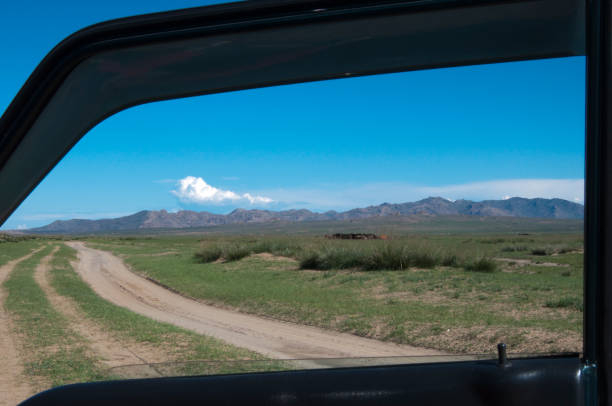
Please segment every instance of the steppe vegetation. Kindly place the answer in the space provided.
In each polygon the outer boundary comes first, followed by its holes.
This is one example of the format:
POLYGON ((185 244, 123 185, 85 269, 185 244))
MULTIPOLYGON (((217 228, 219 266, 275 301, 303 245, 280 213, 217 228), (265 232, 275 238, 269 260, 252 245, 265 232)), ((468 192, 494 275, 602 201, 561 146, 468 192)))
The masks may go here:
MULTIPOLYGON (((580 233, 429 233, 393 235, 389 240, 331 240, 312 233, 303 235, 261 234, 245 235, 223 234, 82 237, 88 246, 112 252, 122 258, 132 270, 187 297, 222 308, 388 341, 439 350, 455 354, 492 353, 497 342, 506 342, 512 353, 581 352, 582 312, 583 239, 580 233)), ((75 272, 76 251, 65 245, 60 237, 9 237, 0 239, 0 266, 33 252, 7 274, 2 287, 4 306, 24 364, 23 372, 35 391, 64 383, 126 377, 260 371, 296 368, 287 362, 265 360, 263 356, 187 330, 142 316, 104 300, 75 272), (137 368, 109 368, 109 360, 95 350, 91 337, 81 334, 74 323, 92 326, 136 353, 150 368, 147 372, 137 368), (78 309, 79 319, 56 305, 58 296, 78 309), (42 263, 47 267, 49 287, 43 289, 36 277, 42 263)))
POLYGON ((244 312, 351 333, 363 336, 457 353, 491 353, 499 341, 505 341, 512 352, 553 352, 581 350, 582 303, 582 236, 578 234, 547 233, 523 235, 508 233, 490 234, 424 234, 397 236, 387 241, 373 240, 331 240, 315 236, 181 236, 91 238, 88 245, 113 252, 125 260, 133 270, 185 295, 207 303, 244 312))
POLYGON ((16 238, 8 235, 0 234, 0 266, 4 265, 8 262, 24 256, 36 248, 41 247, 41 241, 37 239, 23 238, 16 238))
POLYGON ((221 259, 227 262, 236 261, 253 254, 267 253, 279 256, 291 257, 299 261, 300 269, 323 270, 336 270, 353 269, 365 271, 390 270, 402 270, 412 268, 432 269, 438 266, 444 266, 482 272, 494 272, 497 268, 496 262, 486 257, 469 257, 459 254, 458 250, 440 248, 434 243, 417 239, 402 239, 395 241, 338 241, 318 239, 280 239, 265 238, 256 240, 216 241, 204 241, 202 248, 195 255, 196 260, 206 263, 221 259))

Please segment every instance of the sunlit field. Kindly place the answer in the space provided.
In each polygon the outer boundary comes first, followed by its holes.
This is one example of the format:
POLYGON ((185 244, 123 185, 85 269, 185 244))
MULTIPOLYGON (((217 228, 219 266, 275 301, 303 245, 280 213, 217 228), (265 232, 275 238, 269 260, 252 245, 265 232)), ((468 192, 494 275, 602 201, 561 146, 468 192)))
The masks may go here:
POLYGON ((187 296, 208 303, 249 313, 351 333, 376 339, 427 347, 454 353, 491 353, 498 342, 505 341, 512 352, 550 352, 581 351, 583 244, 582 235, 575 233, 556 233, 528 234, 508 233, 504 234, 449 235, 421 234, 393 237, 383 240, 334 240, 319 236, 189 236, 96 238, 89 241, 89 245, 118 254, 137 272, 187 296))
POLYGON ((474 354, 493 354, 498 342, 506 343, 511 354, 581 352, 582 332, 583 240, 580 221, 505 219, 437 219, 416 224, 393 223, 385 219, 329 224, 243 226, 201 231, 160 230, 120 235, 59 236, 3 236, 0 245, 0 265, 4 265, 3 295, 17 351, 24 363, 22 371, 17 371, 32 392, 67 383, 105 379, 266 371, 341 366, 347 361, 304 362, 284 360, 175 325, 139 313, 105 299, 77 270, 81 255, 69 245, 73 240, 115 256, 128 265, 128 272, 142 276, 167 291, 196 302, 260 317, 264 320, 277 320, 370 338, 378 342, 412 346, 421 354, 434 354, 413 358, 354 360, 351 365, 435 361, 435 354, 448 358, 474 354), (362 232, 370 239, 339 239, 332 234, 362 232))

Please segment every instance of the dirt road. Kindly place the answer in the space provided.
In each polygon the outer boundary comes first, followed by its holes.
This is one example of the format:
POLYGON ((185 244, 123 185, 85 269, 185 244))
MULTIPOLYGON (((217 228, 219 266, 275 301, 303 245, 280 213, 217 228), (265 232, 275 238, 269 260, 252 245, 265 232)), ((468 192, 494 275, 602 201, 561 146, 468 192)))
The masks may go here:
POLYGON ((72 300, 64 296, 59 295, 52 286, 50 272, 51 268, 50 262, 60 246, 56 246, 52 253, 43 258, 37 266, 35 271, 34 278, 55 310, 62 314, 68 322, 70 331, 75 332, 86 340, 91 356, 97 359, 107 368, 113 368, 132 364, 134 372, 139 378, 146 377, 159 377, 160 375, 155 369, 150 366, 150 362, 163 362, 165 357, 156 358, 154 354, 158 351, 153 351, 144 345, 126 340, 118 340, 86 317, 72 300))
POLYGON ((441 355, 436 351, 384 342, 331 331, 244 314, 207 305, 172 292, 130 271, 119 258, 107 252, 86 247, 82 242, 69 242, 67 244, 78 251, 78 263, 74 265, 77 271, 99 296, 113 303, 156 320, 173 324, 177 326, 220 339, 231 344, 258 352, 272 358, 281 359, 305 359, 441 355))

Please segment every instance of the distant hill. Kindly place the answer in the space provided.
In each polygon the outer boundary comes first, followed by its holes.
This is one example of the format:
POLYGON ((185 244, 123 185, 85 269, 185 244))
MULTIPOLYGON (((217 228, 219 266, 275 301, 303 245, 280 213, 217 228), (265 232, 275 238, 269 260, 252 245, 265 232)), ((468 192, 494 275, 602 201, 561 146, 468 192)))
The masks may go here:
POLYGON ((141 211, 132 215, 112 219, 90 220, 76 219, 64 221, 59 220, 45 226, 26 230, 33 233, 77 234, 100 233, 145 229, 168 228, 176 229, 217 226, 235 224, 251 224, 275 222, 288 222, 292 223, 314 221, 354 220, 390 216, 467 216, 494 217, 511 217, 557 219, 583 219, 585 206, 561 199, 545 199, 539 198, 529 199, 516 197, 503 200, 489 200, 478 202, 466 200, 458 200, 454 202, 438 197, 430 197, 419 201, 395 204, 385 203, 380 205, 354 209, 343 212, 330 211, 322 213, 316 213, 305 209, 278 211, 237 209, 226 215, 205 212, 185 211, 170 213, 165 210, 157 211, 141 211))

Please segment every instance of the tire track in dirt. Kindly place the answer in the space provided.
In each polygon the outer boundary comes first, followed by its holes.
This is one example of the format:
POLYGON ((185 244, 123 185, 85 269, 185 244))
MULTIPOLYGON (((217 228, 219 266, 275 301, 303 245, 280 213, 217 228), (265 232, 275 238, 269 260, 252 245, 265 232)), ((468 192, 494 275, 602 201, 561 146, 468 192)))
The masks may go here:
POLYGON ((275 359, 311 359, 445 355, 437 351, 375 340, 313 327, 254 316, 207 305, 172 292, 130 271, 120 259, 105 251, 89 248, 81 242, 69 242, 66 244, 77 250, 79 259, 76 269, 79 274, 93 289, 99 296, 113 303, 153 319, 171 324, 222 340, 233 345, 255 351, 275 359))
POLYGON ((0 406, 15 405, 33 395, 37 391, 27 381, 23 379, 23 362, 17 349, 17 341, 14 335, 12 321, 4 306, 7 294, 2 285, 16 266, 21 262, 28 259, 33 255, 45 247, 41 247, 20 258, 11 261, 0 267, 0 406))
POLYGON ((85 339, 92 355, 108 368, 112 368, 129 365, 134 366, 131 370, 137 377, 157 377, 161 376, 149 363, 167 361, 167 359, 160 356, 159 351, 144 345, 126 340, 119 340, 109 334, 95 323, 88 319, 71 299, 58 294, 51 285, 50 281, 51 277, 50 272, 51 268, 50 262, 60 246, 56 246, 52 253, 44 257, 35 269, 34 278, 45 294, 54 309, 63 315, 68 322, 70 330, 75 332, 85 339))

